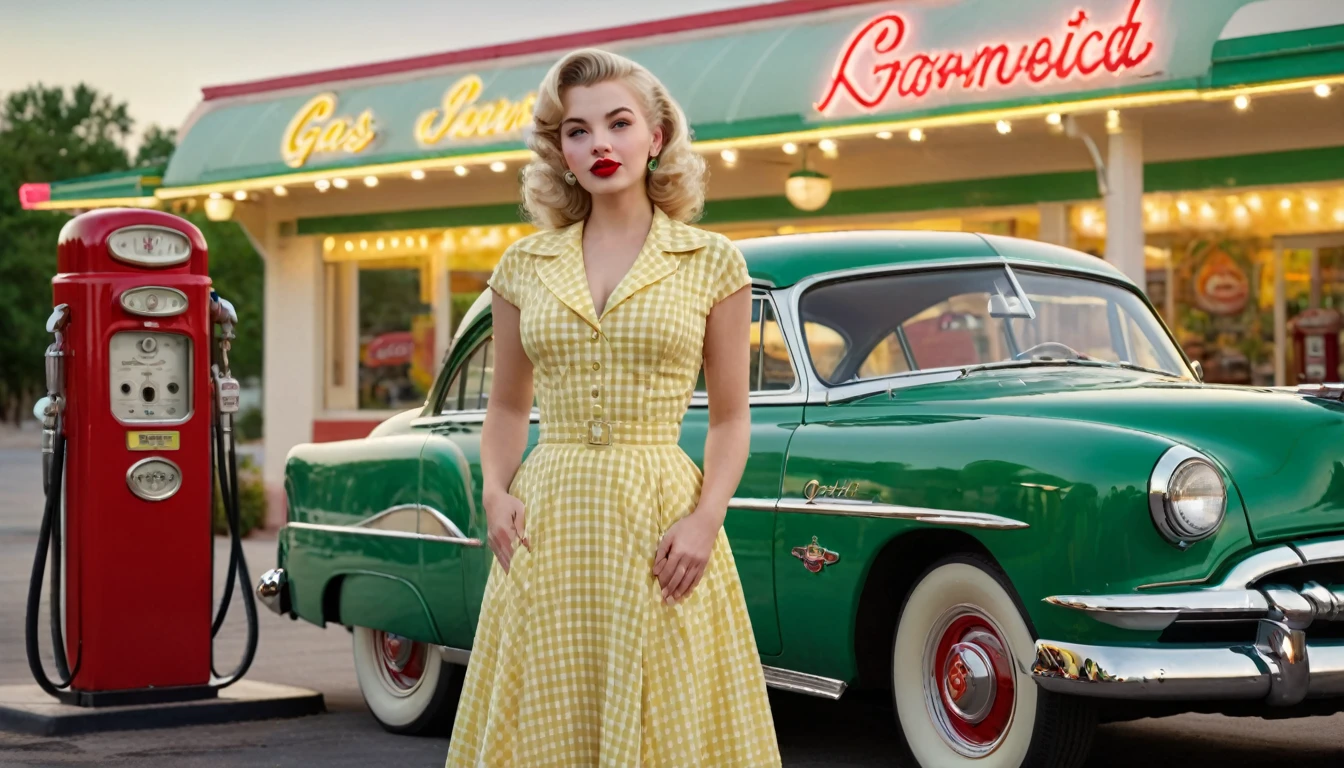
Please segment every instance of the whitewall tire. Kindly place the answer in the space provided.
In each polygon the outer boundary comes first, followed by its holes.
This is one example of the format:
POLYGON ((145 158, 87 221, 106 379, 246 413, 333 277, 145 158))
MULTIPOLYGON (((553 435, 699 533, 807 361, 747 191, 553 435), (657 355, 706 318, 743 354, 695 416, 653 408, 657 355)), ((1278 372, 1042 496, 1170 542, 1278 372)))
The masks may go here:
POLYGON ((411 735, 446 734, 450 732, 465 674, 465 667, 444 661, 437 646, 416 642, 390 633, 363 627, 353 627, 353 651, 356 676, 364 699, 374 717, 384 729, 394 733, 411 735))
POLYGON ((1024 766, 1064 768, 1083 764, 1090 746, 1095 717, 1089 704, 1039 690, 1029 673, 1035 660, 1034 639, 1001 571, 987 559, 974 555, 957 555, 937 562, 920 577, 907 596, 899 616, 892 649, 893 698, 899 724, 914 762, 926 768, 1017 768, 1024 766))

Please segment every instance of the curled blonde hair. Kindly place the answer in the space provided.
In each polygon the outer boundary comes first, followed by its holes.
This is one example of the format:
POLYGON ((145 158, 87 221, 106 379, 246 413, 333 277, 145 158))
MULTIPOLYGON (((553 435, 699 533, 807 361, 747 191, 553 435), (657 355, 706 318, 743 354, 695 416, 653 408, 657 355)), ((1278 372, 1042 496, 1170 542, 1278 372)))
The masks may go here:
POLYGON ((564 179, 566 168, 561 147, 560 124, 564 116, 562 95, 568 87, 592 85, 615 79, 624 80, 642 100, 644 114, 651 124, 662 128, 663 142, 656 170, 645 173, 649 198, 670 218, 689 223, 697 219, 704 209, 706 162, 691 147, 690 127, 683 112, 660 81, 643 66, 623 56, 599 49, 580 49, 565 56, 550 69, 540 85, 533 113, 533 126, 526 143, 537 157, 522 170, 522 199, 528 218, 539 228, 561 228, 586 218, 591 210, 591 195, 580 185, 568 185, 564 179))

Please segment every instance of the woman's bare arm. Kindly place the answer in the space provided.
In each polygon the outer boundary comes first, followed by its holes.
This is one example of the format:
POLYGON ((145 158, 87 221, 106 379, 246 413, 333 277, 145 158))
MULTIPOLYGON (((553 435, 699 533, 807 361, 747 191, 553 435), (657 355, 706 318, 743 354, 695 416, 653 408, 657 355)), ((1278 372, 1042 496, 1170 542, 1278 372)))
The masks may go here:
POLYGON ((533 367, 522 347, 519 328, 520 310, 496 293, 492 297, 493 330, 493 372, 485 420, 482 431, 481 458, 483 481, 482 498, 487 514, 489 544, 507 572, 512 556, 514 535, 526 546, 530 546, 525 534, 523 504, 507 492, 519 467, 527 442, 533 391, 533 367))

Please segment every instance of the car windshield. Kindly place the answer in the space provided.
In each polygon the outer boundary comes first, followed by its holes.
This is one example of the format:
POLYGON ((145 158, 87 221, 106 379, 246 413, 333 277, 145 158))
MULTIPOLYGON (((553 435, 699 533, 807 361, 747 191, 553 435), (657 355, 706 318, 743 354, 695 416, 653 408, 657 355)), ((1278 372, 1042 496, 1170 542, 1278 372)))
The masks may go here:
POLYGON ((808 354, 821 381, 831 385, 934 369, 1011 365, 1103 365, 1140 368, 1184 378, 1193 378, 1171 338, 1146 303, 1129 289, 1096 279, 996 266, 978 268, 882 274, 821 284, 805 292, 799 303, 808 354))

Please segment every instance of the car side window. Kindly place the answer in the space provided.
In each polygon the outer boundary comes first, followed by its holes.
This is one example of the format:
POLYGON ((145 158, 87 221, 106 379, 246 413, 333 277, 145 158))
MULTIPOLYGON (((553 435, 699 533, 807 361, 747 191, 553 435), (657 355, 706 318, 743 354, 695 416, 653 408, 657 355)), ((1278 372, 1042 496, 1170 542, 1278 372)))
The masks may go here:
MULTIPOLYGON (((752 305, 752 323, 750 333, 750 389, 752 393, 791 390, 795 385, 796 375, 773 304, 764 296, 755 296, 752 305)), ((706 390, 705 374, 702 367, 696 385, 696 392, 704 394, 706 390)))
POLYGON ((492 338, 487 338, 476 347, 465 362, 458 368, 448 386, 441 413, 484 410, 487 405, 493 373, 492 338))

